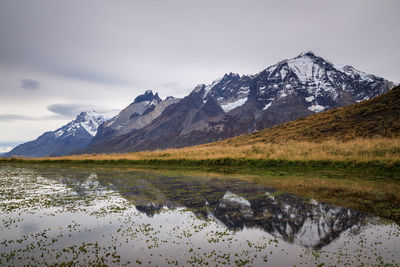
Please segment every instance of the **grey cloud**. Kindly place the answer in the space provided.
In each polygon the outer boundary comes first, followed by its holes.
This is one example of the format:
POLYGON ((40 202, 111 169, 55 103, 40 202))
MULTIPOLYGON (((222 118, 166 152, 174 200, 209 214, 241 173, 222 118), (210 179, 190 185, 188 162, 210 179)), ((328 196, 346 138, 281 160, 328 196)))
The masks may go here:
POLYGON ((85 105, 69 104, 54 104, 47 106, 47 110, 48 110, 61 116, 66 117, 74 117, 81 112, 90 109, 89 106, 85 105))
POLYGON ((0 114, 0 121, 31 121, 50 120, 56 120, 60 119, 60 116, 55 115, 47 116, 35 117, 22 115, 14 114, 0 114))
POLYGON ((160 93, 164 95, 166 94, 164 93, 169 93, 171 96, 171 94, 175 97, 179 97, 182 95, 185 95, 186 91, 184 87, 178 82, 174 81, 169 81, 171 82, 162 83, 158 85, 155 89, 156 92, 157 90, 160 95, 160 93))
POLYGON ((162 83, 158 86, 165 88, 180 88, 180 83, 175 81, 169 81, 171 82, 162 83))
POLYGON ((48 110, 60 116, 67 118, 73 118, 77 116, 80 113, 84 111, 88 111, 93 110, 99 113, 106 114, 114 114, 118 112, 120 110, 116 109, 110 109, 106 107, 104 107, 93 105, 88 105, 70 104, 56 103, 58 104, 54 104, 47 106, 47 110, 48 110))
POLYGON ((22 89, 29 90, 31 91, 40 89, 40 82, 32 79, 21 79, 20 82, 21 83, 20 86, 22 89))
POLYGON ((65 69, 53 70, 52 72, 63 77, 68 78, 97 83, 101 84, 118 85, 128 85, 132 83, 131 81, 119 77, 93 70, 85 69, 81 69, 74 67, 76 68, 69 68, 65 69))
POLYGON ((116 114, 121 110, 117 109, 111 109, 104 107, 86 105, 64 104, 55 104, 47 106, 47 109, 55 114, 54 115, 42 116, 37 117, 15 114, 0 114, 0 122, 5 121, 34 121, 53 120, 57 120, 76 117, 80 112, 85 111, 94 110, 99 113, 104 114, 104 116, 108 117, 107 115, 112 116, 116 114))
POLYGON ((179 80, 189 91, 205 77, 212 80, 217 71, 248 73, 254 73, 285 58, 295 56, 303 50, 312 50, 332 61, 355 65, 361 69, 394 80, 399 80, 400 66, 397 59, 399 55, 397 45, 400 40, 399 28, 400 18, 397 14, 400 4, 398 0, 379 1, 373 0, 349 0, 326 1, 315 0, 295 1, 276 1, 256 0, 252 1, 228 0, 214 1, 210 0, 198 1, 194 3, 182 0, 161 1, 156 3, 152 1, 129 1, 122 3, 100 0, 94 5, 89 1, 13 1, 0 1, 0 36, 8 36, 0 40, 0 64, 15 64, 38 71, 49 72, 53 71, 65 77, 108 84, 123 84, 143 78, 143 89, 172 80, 179 80), (92 10, 89 14, 83 10, 92 10))
POLYGON ((14 147, 24 142, 25 141, 15 141, 17 142, 13 141, 15 142, 0 142, 0 146, 7 146, 5 147, 9 146, 14 147))
POLYGON ((35 118, 33 117, 21 115, 13 114, 0 114, 0 121, 6 121, 23 120, 34 120, 35 118))

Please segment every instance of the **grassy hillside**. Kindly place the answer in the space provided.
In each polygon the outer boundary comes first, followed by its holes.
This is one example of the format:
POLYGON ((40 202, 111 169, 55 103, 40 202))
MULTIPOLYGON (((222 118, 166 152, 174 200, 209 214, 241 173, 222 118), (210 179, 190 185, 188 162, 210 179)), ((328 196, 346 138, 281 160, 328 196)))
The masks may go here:
POLYGON ((392 138, 400 136, 400 86, 397 86, 387 93, 367 101, 360 102, 360 103, 319 113, 252 134, 226 140, 219 143, 238 144, 245 144, 263 142, 283 142, 296 140, 307 141, 321 141, 334 138, 338 140, 345 141, 358 138, 388 137, 392 138))

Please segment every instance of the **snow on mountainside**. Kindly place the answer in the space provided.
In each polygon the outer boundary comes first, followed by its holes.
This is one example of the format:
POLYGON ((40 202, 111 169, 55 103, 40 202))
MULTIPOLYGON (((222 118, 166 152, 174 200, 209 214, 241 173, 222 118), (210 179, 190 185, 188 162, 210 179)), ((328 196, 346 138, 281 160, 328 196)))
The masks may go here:
POLYGON ((76 118, 76 119, 61 127, 53 131, 47 132, 38 137, 37 139, 20 145, 4 155, 8 157, 15 156, 34 157, 55 156, 64 155, 83 148, 88 145, 96 134, 99 127, 104 121, 104 117, 94 111, 81 112, 76 118))
POLYGON ((285 101, 284 99, 296 96, 302 100, 309 111, 314 112, 320 112, 338 106, 345 105, 366 100, 381 94, 394 86, 394 84, 376 76, 359 71, 348 65, 344 65, 334 64, 315 55, 312 51, 305 52, 294 58, 282 61, 274 65, 255 75, 241 76, 232 73, 228 74, 206 86, 203 91, 203 98, 204 102, 209 96, 215 98, 224 111, 228 112, 236 108, 245 104, 249 99, 249 95, 255 96, 262 105, 265 111, 276 103, 281 103, 285 101))
POLYGON ((78 130, 83 130, 93 137, 96 135, 99 125, 103 123, 105 120, 103 116, 99 114, 94 111, 90 111, 86 112, 81 112, 77 117, 77 118, 66 125, 54 131, 55 138, 65 138, 71 136, 75 136, 78 130))

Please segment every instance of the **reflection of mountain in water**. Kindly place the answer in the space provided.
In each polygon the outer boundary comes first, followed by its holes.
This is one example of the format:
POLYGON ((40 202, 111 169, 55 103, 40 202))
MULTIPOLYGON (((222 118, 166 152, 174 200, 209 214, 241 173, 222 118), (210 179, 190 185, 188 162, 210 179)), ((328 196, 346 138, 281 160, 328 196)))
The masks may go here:
POLYGON ((269 192, 250 201, 250 205, 242 200, 241 202, 234 199, 226 199, 225 196, 213 210, 216 217, 229 227, 259 227, 270 233, 287 241, 292 241, 307 247, 321 247, 328 244, 340 235, 344 231, 350 228, 361 224, 365 218, 361 213, 347 209, 313 201, 308 202, 289 194, 280 194, 275 196, 269 192))
MULTIPOLYGON (((237 180, 185 178, 181 177, 163 177, 138 173, 101 173, 97 172, 98 185, 95 180, 96 176, 92 174, 84 180, 76 181, 74 189, 81 193, 88 189, 93 190, 93 185, 114 190, 134 204, 138 211, 146 214, 150 217, 162 211, 165 206, 171 209, 182 207, 190 209, 198 216, 204 218, 211 216, 217 219, 232 230, 240 230, 245 227, 262 229, 275 236, 288 242, 293 242, 308 247, 321 247, 330 243, 342 233, 348 229, 361 226, 365 223, 366 215, 356 211, 323 203, 319 203, 314 200, 307 201, 293 195, 278 192, 274 189, 243 181, 237 180)), ((64 179, 60 180, 70 185, 72 181, 64 179)))

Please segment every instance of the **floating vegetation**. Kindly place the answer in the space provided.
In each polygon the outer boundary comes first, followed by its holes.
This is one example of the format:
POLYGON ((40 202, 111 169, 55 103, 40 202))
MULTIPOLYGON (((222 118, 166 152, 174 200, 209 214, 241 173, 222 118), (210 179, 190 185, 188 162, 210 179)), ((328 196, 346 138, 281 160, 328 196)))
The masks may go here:
POLYGON ((69 266, 113 265, 130 266, 134 265, 153 266, 241 266, 290 265, 303 266, 357 265, 400 266, 400 229, 397 225, 356 211, 311 200, 307 200, 257 184, 236 180, 206 178, 168 177, 157 174, 72 168, 32 168, 2 165, 0 169, 0 266, 50 265, 69 266))

